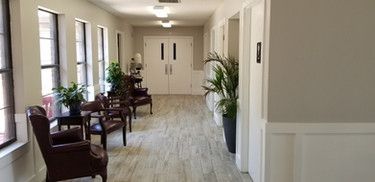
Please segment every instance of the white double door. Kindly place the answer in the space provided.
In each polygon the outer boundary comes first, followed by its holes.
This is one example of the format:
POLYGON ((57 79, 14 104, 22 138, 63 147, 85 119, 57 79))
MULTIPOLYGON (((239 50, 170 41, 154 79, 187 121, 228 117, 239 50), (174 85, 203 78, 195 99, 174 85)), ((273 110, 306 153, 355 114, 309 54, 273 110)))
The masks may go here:
POLYGON ((193 49, 193 37, 160 37, 154 36, 152 37, 144 37, 144 56, 146 76, 146 84, 151 94, 192 94, 192 71, 193 49))

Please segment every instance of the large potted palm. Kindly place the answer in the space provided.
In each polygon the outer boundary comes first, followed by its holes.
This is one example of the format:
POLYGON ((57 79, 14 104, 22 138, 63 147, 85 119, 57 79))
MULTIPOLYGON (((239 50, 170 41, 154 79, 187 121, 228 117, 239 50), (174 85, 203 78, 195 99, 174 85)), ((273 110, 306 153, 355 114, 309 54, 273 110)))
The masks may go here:
POLYGON ((214 73, 214 77, 206 80, 208 85, 202 86, 206 93, 205 92, 206 97, 209 93, 215 93, 219 95, 220 99, 216 104, 216 108, 222 113, 223 119, 224 134, 229 152, 235 153, 236 143, 236 122, 237 106, 238 92, 239 68, 238 60, 234 58, 230 57, 223 57, 216 53, 210 53, 204 62, 205 64, 210 63, 217 63, 213 68, 214 73))

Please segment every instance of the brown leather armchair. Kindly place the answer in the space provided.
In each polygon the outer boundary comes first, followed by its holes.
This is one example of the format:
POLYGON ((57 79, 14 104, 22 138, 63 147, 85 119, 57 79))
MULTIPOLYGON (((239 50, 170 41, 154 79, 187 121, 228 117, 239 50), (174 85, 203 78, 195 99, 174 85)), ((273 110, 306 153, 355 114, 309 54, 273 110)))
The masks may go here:
POLYGON ((147 105, 149 104, 150 106, 150 114, 153 114, 152 109, 152 97, 146 92, 148 92, 148 88, 135 88, 135 79, 133 76, 125 75, 125 84, 126 82, 129 86, 130 98, 130 104, 133 108, 133 112, 135 120, 136 118, 136 108, 140 106, 147 105))
POLYGON ((28 119, 31 123, 32 127, 45 162, 47 167, 46 181, 56 181, 82 177, 100 175, 103 181, 105 182, 107 178, 107 172, 108 156, 106 152, 99 146, 91 144, 89 140, 82 140, 82 134, 80 129, 76 128, 50 134, 50 121, 46 116, 46 112, 41 106, 31 106, 26 110, 28 119))
POLYGON ((92 118, 96 118, 100 121, 98 123, 94 124, 90 127, 90 133, 94 135, 100 135, 101 137, 101 142, 103 145, 103 147, 106 151, 107 147, 107 134, 111 133, 117 130, 122 128, 123 132, 123 145, 126 146, 126 118, 124 114, 123 109, 109 108, 104 108, 104 106, 98 101, 90 101, 92 102, 87 102, 82 104, 81 106, 81 110, 84 111, 88 111, 92 112, 91 115, 92 118), (111 119, 108 113, 112 113, 110 112, 118 112, 121 118, 121 120, 115 120, 111 119))
POLYGON ((108 114, 108 116, 112 119, 117 118, 121 119, 122 115, 121 113, 122 111, 124 115, 128 117, 129 127, 129 132, 132 132, 132 120, 131 111, 129 107, 130 102, 129 101, 128 99, 123 98, 119 96, 115 96, 115 94, 110 92, 108 92, 111 97, 107 97, 102 93, 100 93, 95 96, 95 100, 99 101, 106 109, 115 109, 114 111, 110 111, 108 114), (121 110, 121 112, 119 111, 116 110, 121 110))

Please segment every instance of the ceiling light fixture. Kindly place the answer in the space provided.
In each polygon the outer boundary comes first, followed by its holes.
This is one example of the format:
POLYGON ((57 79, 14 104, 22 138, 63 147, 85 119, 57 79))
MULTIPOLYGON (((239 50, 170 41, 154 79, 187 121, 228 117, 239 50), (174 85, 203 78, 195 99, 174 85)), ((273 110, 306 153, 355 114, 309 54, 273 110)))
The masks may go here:
POLYGON ((167 18, 168 16, 168 14, 165 7, 163 6, 154 6, 154 8, 153 8, 155 16, 159 18, 167 18))
POLYGON ((172 26, 171 22, 167 20, 163 20, 162 23, 161 21, 162 27, 167 28, 171 28, 172 26))

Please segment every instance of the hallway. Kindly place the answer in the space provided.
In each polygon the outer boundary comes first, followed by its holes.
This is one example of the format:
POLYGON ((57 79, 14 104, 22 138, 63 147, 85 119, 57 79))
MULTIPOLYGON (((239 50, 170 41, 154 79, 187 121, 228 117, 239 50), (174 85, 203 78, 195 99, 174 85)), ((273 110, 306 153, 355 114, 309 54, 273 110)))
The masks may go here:
MULTIPOLYGON (((211 114, 206 107, 202 96, 158 96, 153 96, 154 104, 154 115, 149 115, 147 106, 139 108, 139 118, 133 122, 133 132, 127 135, 128 142, 126 147, 122 147, 121 135, 120 131, 109 135, 108 144, 109 163, 108 166, 108 181, 122 181, 143 182, 158 181, 163 182, 170 181, 177 182, 189 181, 196 182, 200 181, 209 182, 221 181, 228 182, 250 181, 249 175, 240 173, 235 166, 234 155, 228 152, 223 139, 222 128, 217 126, 213 121, 211 114)), ((72 181, 92 181, 90 177, 72 181)), ((99 138, 95 137, 93 142, 99 144, 99 138)), ((97 176, 94 181, 101 181, 101 177, 97 176)))

